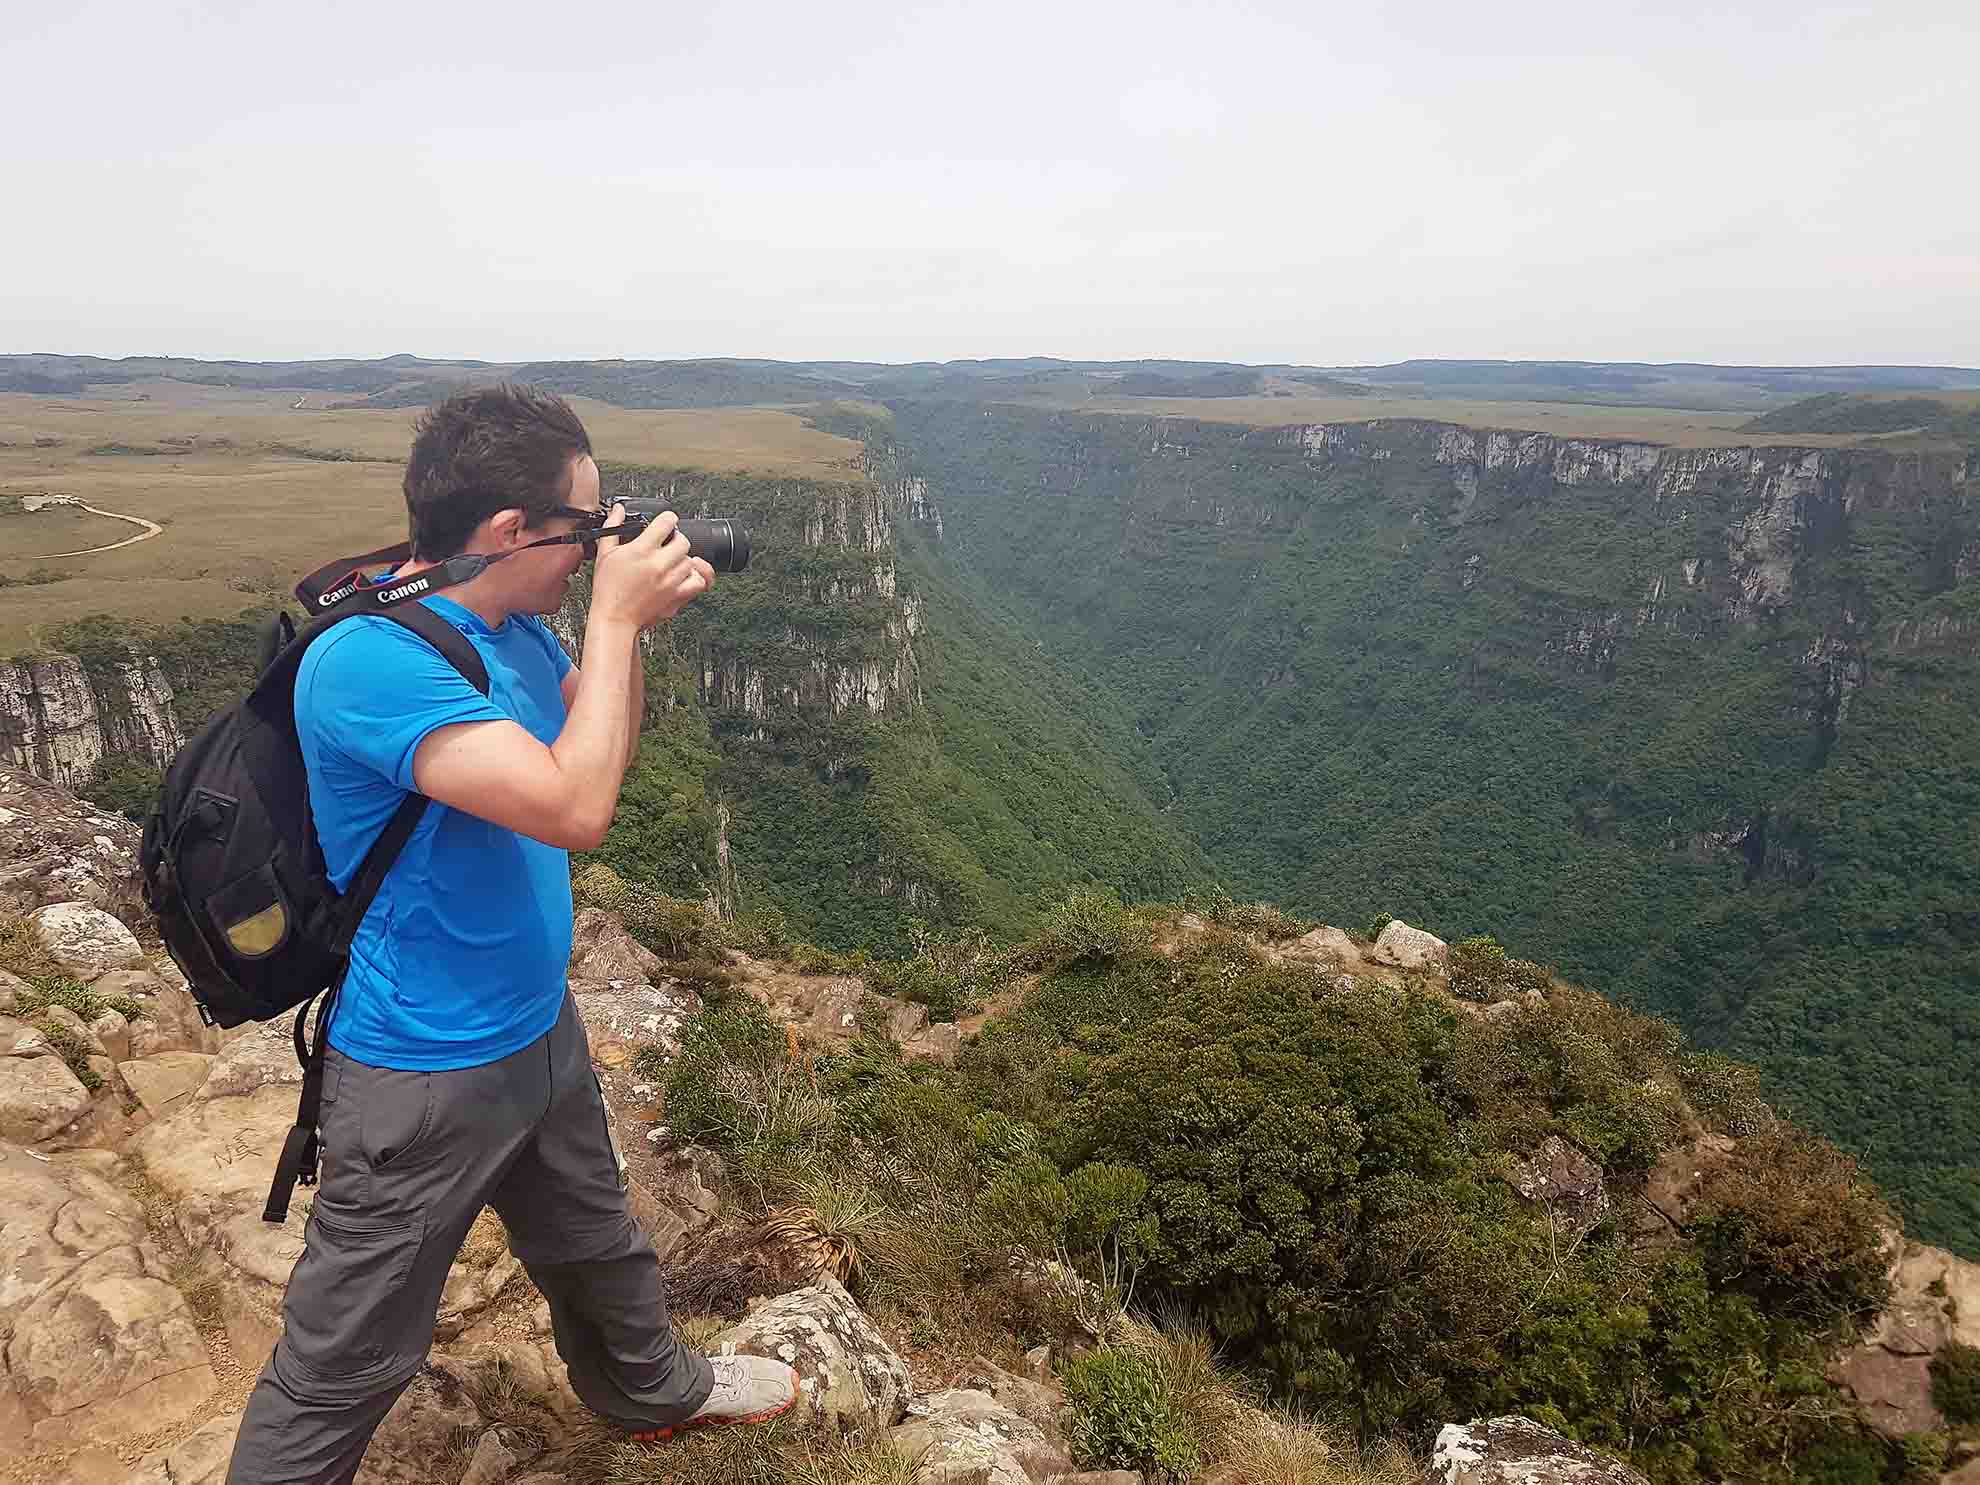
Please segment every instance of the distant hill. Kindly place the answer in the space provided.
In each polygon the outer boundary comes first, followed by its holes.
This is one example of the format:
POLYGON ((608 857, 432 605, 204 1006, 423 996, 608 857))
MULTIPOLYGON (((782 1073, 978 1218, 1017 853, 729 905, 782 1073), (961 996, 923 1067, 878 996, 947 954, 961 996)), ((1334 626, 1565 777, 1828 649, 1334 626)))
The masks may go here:
POLYGON ((1338 368, 1343 375, 1383 390, 1416 389, 1428 395, 1516 400, 1575 401, 1696 408, 1769 410, 1786 399, 1833 392, 1927 392, 1980 388, 1980 369, 1949 367, 1884 366, 1788 367, 1722 366, 1699 363, 1604 363, 1565 361, 1411 360, 1385 365, 1338 368))
POLYGON ((851 361, 787 362, 741 358, 504 362, 424 358, 402 352, 382 359, 271 362, 207 361, 168 357, 105 358, 41 353, 0 357, 0 390, 70 396, 157 379, 207 386, 342 393, 342 406, 403 407, 424 405, 473 382, 516 377, 633 409, 792 404, 834 400, 906 398, 1066 406, 1103 398, 1223 399, 1266 395, 1387 396, 1425 399, 1554 402, 1770 413, 1797 399, 1823 395, 1980 393, 1980 368, 1902 366, 1802 367, 1717 366, 1700 363, 1619 363, 1419 359, 1369 366, 1254 365, 1184 360, 1085 361, 1042 357, 975 359, 894 364, 851 361))
POLYGON ((1937 396, 1837 393, 1813 396, 1750 420, 1745 431, 1789 433, 1849 433, 1980 440, 1980 392, 1937 396))

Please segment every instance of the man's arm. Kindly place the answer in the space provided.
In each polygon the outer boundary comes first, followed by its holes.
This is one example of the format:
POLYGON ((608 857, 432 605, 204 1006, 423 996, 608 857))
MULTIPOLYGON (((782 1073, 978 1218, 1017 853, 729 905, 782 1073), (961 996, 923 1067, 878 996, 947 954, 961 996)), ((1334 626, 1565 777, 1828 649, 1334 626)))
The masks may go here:
POLYGON ((420 742, 413 760, 414 786, 432 799, 552 845, 570 849, 595 849, 609 829, 630 755, 626 740, 637 724, 632 681, 637 626, 600 617, 594 612, 586 631, 587 665, 571 687, 571 704, 564 728, 548 748, 514 721, 474 721, 438 727, 420 742))
MULTIPOLYGON (((628 767, 637 752, 643 725, 645 685, 643 649, 635 643, 631 669, 631 699, 627 745, 628 767)), ((561 691, 567 714, 574 704, 576 691, 580 683, 581 667, 574 664, 561 679, 561 691)))
MULTIPOLYGON (((693 556, 670 513, 663 513, 633 540, 600 546, 584 643, 588 665, 570 688, 567 719, 555 742, 547 748, 514 721, 471 721, 434 728, 419 744, 413 759, 414 784, 422 793, 465 812, 565 849, 594 849, 608 832, 640 720, 644 684, 637 643, 639 631, 672 617, 713 583, 712 567, 693 556)), ((623 507, 615 509, 607 528, 623 521, 623 507)))

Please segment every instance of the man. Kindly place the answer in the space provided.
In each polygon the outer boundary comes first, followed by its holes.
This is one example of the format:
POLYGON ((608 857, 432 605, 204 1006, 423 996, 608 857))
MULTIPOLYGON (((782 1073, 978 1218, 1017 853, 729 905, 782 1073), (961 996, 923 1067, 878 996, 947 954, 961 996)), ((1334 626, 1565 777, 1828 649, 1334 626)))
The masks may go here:
POLYGON ((579 1398, 632 1437, 663 1438, 684 1424, 757 1421, 780 1413, 797 1399, 797 1375, 778 1361, 691 1355, 673 1337, 653 1248, 631 1219, 583 1026, 565 987, 573 917, 567 852, 603 839, 637 741, 644 695, 638 633, 673 616, 714 582, 666 514, 631 542, 599 541, 581 671, 538 616, 556 611, 583 556, 581 546, 528 544, 598 523, 601 481, 583 425, 560 397, 511 386, 459 394, 421 418, 404 478, 413 560, 373 581, 397 581, 458 553, 506 554, 471 580, 419 600, 460 630, 483 658, 491 684, 485 697, 423 639, 387 618, 349 618, 312 645, 298 673, 294 704, 316 827, 332 879, 342 890, 408 790, 433 800, 359 927, 328 1032, 321 1117, 324 1171, 284 1305, 285 1330, 251 1395, 231 1461, 229 1485, 351 1481, 377 1426, 425 1359, 446 1274, 477 1214, 492 1205, 550 1310, 557 1345, 579 1398))

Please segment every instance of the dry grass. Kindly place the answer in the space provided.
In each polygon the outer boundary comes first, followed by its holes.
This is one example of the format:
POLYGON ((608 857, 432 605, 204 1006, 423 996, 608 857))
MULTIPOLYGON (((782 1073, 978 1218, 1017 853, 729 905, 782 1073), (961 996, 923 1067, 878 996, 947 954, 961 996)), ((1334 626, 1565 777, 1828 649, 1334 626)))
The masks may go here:
POLYGON ((605 1429, 594 1429, 556 1465, 576 1485, 809 1485, 913 1485, 913 1463, 890 1445, 883 1432, 856 1434, 843 1438, 820 1438, 787 1417, 768 1425, 709 1430, 657 1445, 625 1443, 605 1429))
POLYGON ((1751 411, 1726 412, 1644 407, 1611 407, 1583 404, 1392 397, 1313 397, 1163 398, 1100 398, 1075 404, 1082 411, 1176 417, 1268 427, 1307 423, 1355 423, 1387 418, 1439 421, 1474 427, 1542 432, 1567 437, 1634 439, 1680 447, 1760 446, 1789 444, 1797 446, 1841 446, 1863 442, 1860 435, 1743 434, 1737 430, 1754 415, 1751 411))
MULTIPOLYGON (((67 509, 0 516, 0 656, 34 649, 54 627, 95 613, 158 621, 231 617, 265 597, 285 596, 298 576, 331 557, 404 539, 400 479, 416 410, 295 410, 248 401, 179 404, 0 395, 0 495, 70 494, 97 507, 157 521, 163 534, 118 550, 65 559, 37 555, 120 540, 136 530, 127 523, 67 509), (91 452, 109 447, 156 452, 91 452), (46 572, 54 581, 23 581, 46 572)), ((857 480, 858 443, 812 429, 791 412, 768 409, 628 410, 576 399, 601 460, 736 472, 857 480)))
POLYGON ((1295 1419, 1257 1413, 1250 1428, 1230 1442, 1219 1467, 1208 1476, 1208 1485, 1414 1485, 1423 1477, 1405 1453, 1391 1446, 1364 1453, 1343 1439, 1315 1425, 1295 1419))

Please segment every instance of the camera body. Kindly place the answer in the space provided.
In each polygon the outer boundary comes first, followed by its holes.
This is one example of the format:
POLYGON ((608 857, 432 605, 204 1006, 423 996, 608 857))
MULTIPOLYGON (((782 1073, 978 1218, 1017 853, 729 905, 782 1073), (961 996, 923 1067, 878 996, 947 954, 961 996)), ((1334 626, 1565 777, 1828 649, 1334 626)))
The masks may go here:
MULTIPOLYGON (((751 556, 751 541, 747 529, 730 517, 681 517, 677 529, 689 542, 692 555, 706 561, 715 572, 730 573, 746 570, 751 556)), ((627 518, 616 533, 629 541, 657 516, 670 507, 662 499, 625 497, 606 504, 624 504, 627 518)))

